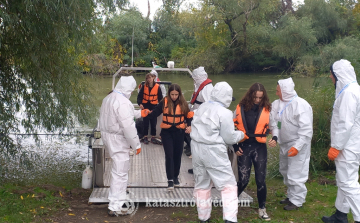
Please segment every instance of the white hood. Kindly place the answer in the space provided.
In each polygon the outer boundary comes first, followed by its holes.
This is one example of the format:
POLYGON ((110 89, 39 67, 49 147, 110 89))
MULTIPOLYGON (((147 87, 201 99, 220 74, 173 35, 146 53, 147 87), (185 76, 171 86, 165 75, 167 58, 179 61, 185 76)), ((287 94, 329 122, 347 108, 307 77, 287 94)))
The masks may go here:
POLYGON ((226 82, 218 82, 214 87, 212 91, 211 90, 210 100, 222 103, 227 109, 230 105, 232 101, 233 91, 232 87, 226 82))
POLYGON ((356 81, 356 74, 354 68, 348 60, 342 59, 340 60, 335 62, 332 67, 333 67, 333 70, 334 74, 337 78, 338 79, 336 83, 336 92, 335 96, 337 96, 340 91, 348 84, 354 81, 356 81))
POLYGON ((192 76, 193 80, 194 78, 195 84, 194 84, 195 86, 195 92, 196 92, 201 84, 207 79, 208 79, 208 76, 204 69, 204 67, 200 67, 198 68, 194 70, 193 69, 192 76))
POLYGON ((158 72, 157 74, 156 70, 151 70, 151 72, 150 73, 156 76, 155 81, 157 81, 158 77, 158 72))
POLYGON ((280 87, 282 95, 282 101, 287 102, 292 100, 297 94, 295 90, 294 89, 295 85, 291 77, 290 78, 279 80, 278 83, 280 87))
POLYGON ((128 98, 129 99, 133 90, 134 90, 136 86, 136 82, 133 76, 121 76, 121 77, 116 86, 114 90, 118 91, 124 94, 126 98, 128 98))

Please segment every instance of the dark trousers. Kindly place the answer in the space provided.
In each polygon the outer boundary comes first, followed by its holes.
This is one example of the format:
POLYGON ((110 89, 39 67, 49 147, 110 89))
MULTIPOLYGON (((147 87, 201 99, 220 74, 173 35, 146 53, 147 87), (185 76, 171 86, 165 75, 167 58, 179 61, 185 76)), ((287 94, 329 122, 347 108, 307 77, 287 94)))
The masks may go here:
POLYGON ((151 119, 147 117, 145 117, 143 118, 144 132, 143 131, 145 137, 146 136, 148 135, 149 124, 150 122, 150 126, 151 136, 155 136, 156 135, 156 131, 157 117, 151 118, 151 119))
POLYGON ((182 129, 173 129, 169 130, 165 129, 162 129, 161 133, 161 137, 165 154, 165 162, 167 178, 169 180, 173 180, 178 178, 180 170, 181 162, 181 158, 183 150, 184 136, 185 131, 182 129))
POLYGON ((237 157, 239 182, 238 180, 238 196, 242 193, 248 184, 249 182, 252 164, 254 165, 256 185, 257 185, 257 196, 258 200, 259 208, 265 208, 265 204, 266 200, 267 192, 265 180, 266 176, 267 156, 267 148, 265 143, 252 142, 250 143, 240 143, 239 146, 243 151, 243 155, 237 157))
POLYGON ((191 148, 191 144, 190 146, 191 142, 191 138, 189 133, 185 133, 184 136, 184 142, 189 146, 187 147, 191 148))

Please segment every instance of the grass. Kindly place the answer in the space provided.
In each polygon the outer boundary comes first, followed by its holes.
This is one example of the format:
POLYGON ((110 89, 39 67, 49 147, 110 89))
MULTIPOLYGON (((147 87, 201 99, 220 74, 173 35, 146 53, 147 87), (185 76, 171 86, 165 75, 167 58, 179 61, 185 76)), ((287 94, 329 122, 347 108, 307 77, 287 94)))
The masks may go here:
POLYGON ((67 207, 65 203, 62 199, 60 193, 47 189, 37 187, 35 188, 21 187, 10 184, 6 184, 8 185, 0 186, 0 222, 33 222, 40 218, 46 218, 46 216, 50 216, 55 213, 60 209, 67 207))
MULTIPOLYGON (((334 178, 335 173, 331 172, 323 172, 320 174, 311 176, 306 184, 308 191, 305 204, 300 209, 293 211, 287 211, 283 210, 284 205, 280 205, 279 201, 285 198, 286 194, 286 186, 284 185, 281 177, 277 177, 267 180, 267 200, 266 204, 267 212, 271 218, 271 222, 307 222, 311 223, 316 222, 322 222, 321 217, 325 215, 329 216, 333 214, 335 210, 334 206, 337 192, 337 189, 334 178)), ((251 195, 254 199, 254 203, 249 207, 240 207, 238 213, 238 222, 250 222, 254 223, 263 221, 258 218, 258 205, 256 195, 256 185, 253 176, 245 192, 251 195)), ((223 222, 222 217, 222 208, 217 207, 213 208, 211 216, 212 222, 223 222)), ((349 222, 353 222, 352 213, 348 215, 349 222)))

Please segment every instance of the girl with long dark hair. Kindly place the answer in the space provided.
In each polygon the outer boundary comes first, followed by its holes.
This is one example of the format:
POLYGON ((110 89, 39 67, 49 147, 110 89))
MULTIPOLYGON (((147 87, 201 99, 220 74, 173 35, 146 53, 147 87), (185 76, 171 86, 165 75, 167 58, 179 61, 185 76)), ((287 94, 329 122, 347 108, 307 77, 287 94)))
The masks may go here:
POLYGON ((238 171, 238 196, 242 193, 248 184, 250 176, 252 163, 254 164, 256 185, 257 185, 257 195, 259 206, 259 217, 264 220, 268 221, 271 218, 267 215, 265 205, 267 192, 265 180, 266 176, 267 156, 266 136, 269 134, 269 123, 271 107, 267 93, 263 85, 259 83, 254 83, 249 89, 237 106, 234 116, 235 116, 234 121, 236 127, 245 133, 245 137, 237 144, 233 145, 237 157, 238 171))
POLYGON ((178 177, 180 170, 181 162, 181 158, 183 150, 184 136, 185 132, 190 134, 191 130, 191 123, 193 115, 193 112, 190 112, 186 101, 182 94, 180 86, 177 84, 173 84, 169 86, 167 95, 152 111, 147 117, 150 118, 155 118, 161 114, 163 114, 163 119, 161 125, 161 133, 160 133, 165 153, 165 161, 166 171, 168 182, 168 190, 170 191, 174 189, 174 186, 179 188, 180 184, 178 177))

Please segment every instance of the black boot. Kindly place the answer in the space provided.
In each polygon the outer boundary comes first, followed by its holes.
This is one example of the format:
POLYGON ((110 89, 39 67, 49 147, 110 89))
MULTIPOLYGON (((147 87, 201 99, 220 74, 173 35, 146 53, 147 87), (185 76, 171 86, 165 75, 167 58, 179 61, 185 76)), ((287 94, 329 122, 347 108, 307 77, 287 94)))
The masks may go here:
POLYGON ((325 216, 322 217, 322 221, 326 223, 348 223, 347 216, 347 214, 345 213, 339 212, 341 211, 336 210, 335 214, 334 214, 330 216, 329 217, 325 216))
POLYGON ((236 222, 228 221, 230 220, 225 220, 225 222, 223 223, 234 223, 236 222))

